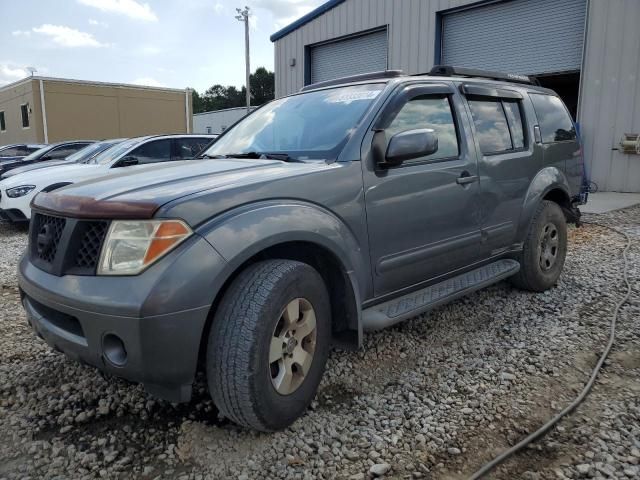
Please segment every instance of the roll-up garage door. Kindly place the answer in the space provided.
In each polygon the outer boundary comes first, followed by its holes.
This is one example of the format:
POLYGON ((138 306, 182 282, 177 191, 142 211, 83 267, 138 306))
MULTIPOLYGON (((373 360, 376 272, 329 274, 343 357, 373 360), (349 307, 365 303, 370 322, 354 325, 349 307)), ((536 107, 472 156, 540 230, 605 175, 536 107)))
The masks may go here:
POLYGON ((442 15, 442 64, 524 74, 545 74, 580 70, 582 56, 586 9, 586 0, 510 0, 442 15))
POLYGON ((385 70, 387 69, 387 32, 386 29, 379 31, 311 47, 310 52, 310 81, 313 83, 330 80, 347 76, 385 70))

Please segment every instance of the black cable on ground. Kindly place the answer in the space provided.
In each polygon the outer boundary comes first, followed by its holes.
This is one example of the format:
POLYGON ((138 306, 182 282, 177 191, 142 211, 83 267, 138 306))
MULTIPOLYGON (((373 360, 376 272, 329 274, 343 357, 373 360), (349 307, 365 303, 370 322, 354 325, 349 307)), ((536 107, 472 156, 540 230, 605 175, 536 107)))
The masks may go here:
POLYGON ((506 450, 484 465, 471 476, 468 480, 475 480, 483 477, 500 464, 516 453, 543 436, 565 417, 573 411, 582 403, 589 393, 593 386, 600 370, 610 352, 615 340, 616 326, 620 309, 625 302, 629 299, 632 290, 628 277, 628 267, 629 263, 627 255, 629 249, 631 245, 631 239, 627 233, 619 229, 602 224, 593 222, 582 222, 585 224, 590 224, 605 228, 615 232, 625 237, 627 243, 622 252, 622 257, 624 261, 623 274, 623 279, 628 289, 622 299, 617 302, 612 314, 610 328, 609 340, 587 383, 581 392, 574 401, 538 429, 512 447, 506 450))

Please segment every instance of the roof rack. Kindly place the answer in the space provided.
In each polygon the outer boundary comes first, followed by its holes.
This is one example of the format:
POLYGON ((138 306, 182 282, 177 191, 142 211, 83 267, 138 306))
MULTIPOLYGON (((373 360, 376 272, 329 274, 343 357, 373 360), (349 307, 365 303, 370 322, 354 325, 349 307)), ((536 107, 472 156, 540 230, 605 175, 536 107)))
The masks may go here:
POLYGON ((344 77, 312 84, 303 87, 300 91, 303 92, 314 89, 346 83, 380 79, 388 79, 398 77, 404 75, 404 72, 400 70, 384 70, 386 71, 373 72, 362 74, 344 77))
POLYGON ((540 84, 536 78, 525 75, 508 73, 503 73, 462 67, 439 65, 435 65, 427 75, 434 76, 452 76, 473 77, 484 78, 502 81, 534 85, 539 86, 540 84))

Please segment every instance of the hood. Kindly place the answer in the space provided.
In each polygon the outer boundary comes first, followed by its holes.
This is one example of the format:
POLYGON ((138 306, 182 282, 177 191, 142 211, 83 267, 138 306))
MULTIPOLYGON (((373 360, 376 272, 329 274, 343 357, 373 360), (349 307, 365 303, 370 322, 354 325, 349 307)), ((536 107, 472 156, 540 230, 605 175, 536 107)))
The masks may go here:
POLYGON ((53 184, 65 182, 74 183, 90 178, 105 174, 106 167, 101 165, 78 164, 74 164, 68 165, 59 165, 54 168, 41 169, 33 171, 29 171, 9 177, 0 182, 3 188, 9 188, 22 185, 35 185, 40 190, 53 184))
POLYGON ((78 217, 127 218, 150 218, 164 204, 198 193, 209 191, 223 191, 305 174, 333 167, 322 162, 298 163, 287 163, 275 160, 233 159, 204 159, 144 165, 119 169, 97 180, 86 181, 48 193, 41 193, 34 199, 34 207, 50 211, 78 217))
POLYGON ((50 160, 42 162, 39 162, 12 169, 3 174, 3 178, 7 178, 19 174, 39 169, 56 166, 75 163, 74 161, 64 160, 50 160))

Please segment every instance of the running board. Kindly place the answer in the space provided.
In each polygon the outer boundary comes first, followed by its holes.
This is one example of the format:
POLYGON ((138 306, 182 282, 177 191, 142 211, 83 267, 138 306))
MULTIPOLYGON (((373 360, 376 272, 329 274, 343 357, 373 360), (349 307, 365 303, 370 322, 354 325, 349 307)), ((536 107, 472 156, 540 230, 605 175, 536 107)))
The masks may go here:
POLYGON ((377 330, 385 328, 434 308, 479 289, 483 288, 515 274, 519 271, 520 265, 517 261, 510 259, 503 259, 459 275, 425 288, 366 309, 362 313, 363 330, 377 330))

